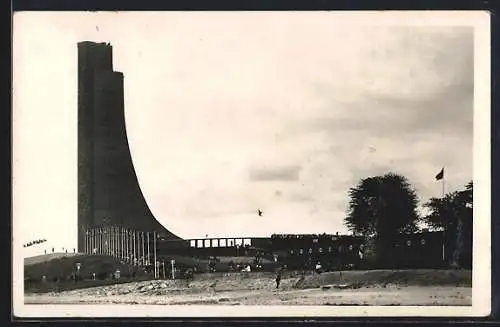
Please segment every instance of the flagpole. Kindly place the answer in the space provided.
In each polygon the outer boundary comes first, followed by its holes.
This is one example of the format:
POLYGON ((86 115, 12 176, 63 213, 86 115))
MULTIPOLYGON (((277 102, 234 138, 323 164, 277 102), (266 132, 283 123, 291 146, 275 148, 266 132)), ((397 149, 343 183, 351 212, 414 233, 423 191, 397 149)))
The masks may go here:
POLYGON ((137 261, 137 265, 140 266, 140 258, 141 248, 140 233, 138 230, 137 232, 136 240, 137 244, 137 249, 136 253, 137 261))
POLYGON ((149 232, 147 232, 147 263, 146 263, 149 267, 150 263, 150 241, 149 232))
POLYGON ((154 260, 154 272, 155 278, 156 280, 158 276, 157 271, 157 262, 156 264, 157 259, 157 255, 156 240, 156 231, 154 231, 153 234, 153 242, 154 260))
POLYGON ((105 228, 104 226, 102 227, 101 228, 100 234, 101 232, 101 238, 100 242, 101 246, 101 254, 106 254, 105 249, 105 236, 106 238, 105 232, 105 228))
POLYGON ((115 226, 115 257, 118 258, 119 258, 119 247, 120 241, 119 234, 119 230, 117 226, 115 226))
POLYGON ((88 228, 87 227, 86 234, 86 254, 91 254, 90 248, 91 246, 90 247, 91 235, 91 230, 88 228))
POLYGON ((133 262, 135 267, 137 261, 136 260, 137 256, 136 255, 136 232, 134 229, 133 234, 133 262))
POLYGON ((136 255, 137 261, 137 265, 140 266, 140 258, 141 248, 140 233, 141 232, 137 231, 136 242, 137 242, 136 255))
POLYGON ((141 232, 142 248, 142 265, 145 266, 145 241, 144 232, 141 232))
POLYGON ((141 233, 139 230, 137 233, 137 258, 138 266, 142 265, 141 264, 141 233))
POLYGON ((114 226, 113 229, 113 255, 116 259, 117 256, 118 244, 118 235, 116 226, 114 226))
POLYGON ((109 255, 113 257, 115 256, 115 227, 113 226, 109 226, 109 255))
POLYGON ((112 227, 110 226, 108 226, 108 255, 111 256, 112 254, 112 227))
POLYGON ((121 224, 118 228, 118 248, 119 246, 118 257, 121 259, 119 260, 123 260, 123 230, 121 226, 121 224))
POLYGON ((84 253, 87 254, 88 242, 88 232, 87 228, 85 228, 84 235, 84 253))
POLYGON ((109 254, 107 252, 107 226, 103 226, 102 237, 102 244, 103 254, 105 255, 109 254))
POLYGON ((105 249, 106 251, 105 244, 106 240, 106 236, 105 232, 106 230, 104 226, 101 229, 101 251, 104 256, 106 254, 105 249))
POLYGON ((442 199, 446 198, 445 197, 445 178, 443 174, 442 183, 442 199))
POLYGON ((131 247, 131 232, 128 228, 126 231, 127 237, 127 254, 128 262, 130 263, 132 262, 131 247))
POLYGON ((109 226, 109 233, 110 231, 109 238, 110 236, 109 245, 109 250, 110 250, 109 254, 110 256, 114 256, 114 228, 113 226, 109 226))
POLYGON ((114 257, 117 258, 118 258, 118 252, 119 246, 118 248, 119 242, 119 238, 118 229, 116 225, 113 229, 114 229, 114 257))
POLYGON ((113 227, 111 226, 109 226, 109 243, 108 241, 109 247, 109 255, 112 256, 113 256, 113 240, 114 242, 113 235, 113 227))
POLYGON ((125 232, 123 227, 120 228, 121 232, 120 234, 121 236, 121 250, 120 255, 121 253, 121 259, 124 260, 125 258, 125 250, 124 252, 125 246, 125 232))
POLYGON ((110 256, 114 256, 114 236, 113 227, 111 226, 109 226, 109 238, 110 236, 109 243, 109 254, 110 256))
POLYGON ((93 237, 92 235, 93 229, 89 229, 91 228, 87 229, 87 234, 86 249, 86 253, 88 254, 92 254, 92 241, 93 237))
POLYGON ((118 247, 117 256, 121 261, 122 257, 122 229, 120 224, 119 226, 117 226, 117 245, 118 247))
MULTIPOLYGON (((445 252, 446 234, 446 226, 443 227, 443 232, 442 251, 442 258, 444 264, 446 257, 445 252)), ((445 177, 444 168, 443 166, 442 171, 443 173, 441 181, 442 181, 442 202, 444 205, 445 197, 445 177)))
POLYGON ((107 241, 108 243, 107 236, 107 226, 103 226, 103 236, 102 244, 103 254, 105 255, 109 254, 107 252, 107 241))
POLYGON ((111 239, 110 228, 111 227, 107 226, 105 227, 106 231, 105 235, 106 241, 105 245, 106 255, 110 256, 111 254, 111 239))
POLYGON ((124 231, 125 241, 125 258, 128 263, 129 261, 129 256, 130 258, 129 249, 129 236, 128 234, 129 232, 127 228, 126 227, 124 231))
POLYGON ((112 256, 113 256, 114 246, 113 244, 114 240, 113 227, 111 226, 107 227, 109 228, 109 255, 112 256))
POLYGON ((91 239, 90 232, 89 228, 87 226, 85 233, 85 248, 84 250, 85 254, 89 254, 89 240, 91 239))

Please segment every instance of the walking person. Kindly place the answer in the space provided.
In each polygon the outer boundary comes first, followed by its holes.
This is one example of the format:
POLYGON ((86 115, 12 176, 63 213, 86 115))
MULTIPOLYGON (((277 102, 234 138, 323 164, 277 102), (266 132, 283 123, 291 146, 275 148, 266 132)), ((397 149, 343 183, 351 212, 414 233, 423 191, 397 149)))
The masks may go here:
POLYGON ((276 277, 276 289, 279 289, 281 278, 281 270, 279 270, 276 277))

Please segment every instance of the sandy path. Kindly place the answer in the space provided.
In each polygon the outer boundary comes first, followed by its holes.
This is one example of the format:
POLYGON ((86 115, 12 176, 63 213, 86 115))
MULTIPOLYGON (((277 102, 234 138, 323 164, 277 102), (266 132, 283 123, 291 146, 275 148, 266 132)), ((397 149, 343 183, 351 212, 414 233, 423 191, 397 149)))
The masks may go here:
POLYGON ((368 288, 341 290, 336 289, 322 290, 317 288, 301 290, 292 289, 277 292, 271 289, 263 290, 239 290, 233 291, 203 292, 192 294, 177 294, 151 295, 132 293, 128 294, 98 295, 75 291, 46 294, 26 294, 25 299, 25 304, 110 304, 114 303, 125 304, 175 304, 179 305, 194 304, 247 305, 472 305, 472 289, 468 287, 454 287, 450 286, 434 287, 420 287, 416 286, 402 287, 395 287, 381 288, 368 288))

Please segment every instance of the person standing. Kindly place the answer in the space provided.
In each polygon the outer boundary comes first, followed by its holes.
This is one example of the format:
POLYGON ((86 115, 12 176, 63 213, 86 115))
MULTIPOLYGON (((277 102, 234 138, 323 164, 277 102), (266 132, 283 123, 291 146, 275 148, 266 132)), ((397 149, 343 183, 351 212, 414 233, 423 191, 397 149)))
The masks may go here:
POLYGON ((322 273, 321 272, 322 266, 320 262, 318 261, 316 264, 315 268, 315 272, 318 274, 322 273))
POLYGON ((281 278, 281 270, 279 270, 276 277, 276 289, 279 289, 281 278))

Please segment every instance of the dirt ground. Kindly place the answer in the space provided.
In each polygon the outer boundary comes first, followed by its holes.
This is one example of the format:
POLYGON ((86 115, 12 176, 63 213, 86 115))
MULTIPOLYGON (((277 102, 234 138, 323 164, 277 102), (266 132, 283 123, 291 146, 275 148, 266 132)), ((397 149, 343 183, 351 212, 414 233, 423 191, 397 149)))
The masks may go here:
POLYGON ((275 291, 230 291, 211 293, 192 294, 158 295, 125 294, 108 296, 104 295, 86 295, 73 292, 67 292, 73 294, 32 294, 25 297, 25 304, 154 304, 177 305, 205 305, 209 304, 230 305, 373 305, 377 306, 392 305, 400 305, 407 306, 412 305, 459 306, 472 305, 471 288, 461 287, 403 287, 393 289, 387 288, 381 289, 371 288, 352 290, 329 290, 325 291, 317 289, 275 291))
POLYGON ((372 285, 354 285, 336 282, 331 284, 320 283, 304 287, 297 287, 305 283, 298 278, 283 278, 279 291, 275 289, 274 279, 267 276, 252 278, 239 278, 223 277, 215 279, 210 278, 191 281, 173 280, 156 280, 104 286, 68 291, 37 294, 25 294, 25 304, 133 304, 202 305, 212 304, 225 305, 378 305, 405 305, 468 306, 472 305, 472 288, 464 285, 414 285, 405 283, 372 285))

